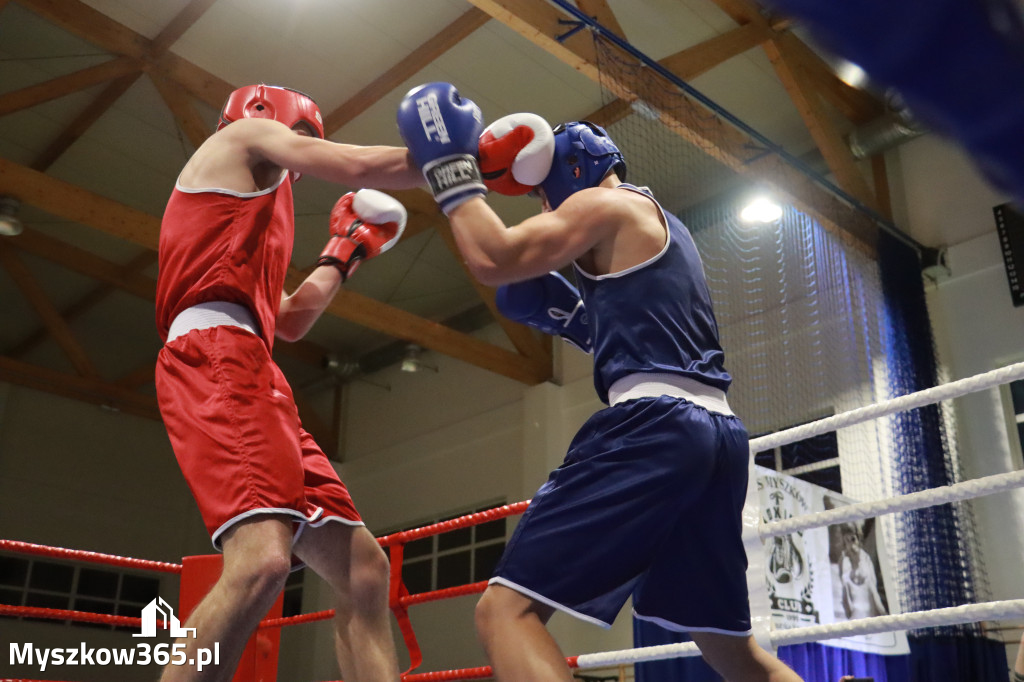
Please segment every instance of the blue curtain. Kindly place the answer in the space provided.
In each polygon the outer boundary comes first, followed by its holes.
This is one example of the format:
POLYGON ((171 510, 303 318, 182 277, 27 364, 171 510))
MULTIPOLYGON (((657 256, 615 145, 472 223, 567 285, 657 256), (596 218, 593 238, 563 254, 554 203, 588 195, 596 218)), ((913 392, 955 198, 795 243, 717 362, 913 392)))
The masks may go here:
MULTIPOLYGON (((837 682, 842 675, 870 676, 877 682, 1006 682, 1009 673, 1004 644, 981 637, 959 636, 910 637, 910 655, 902 656, 888 656, 869 654, 813 643, 783 647, 778 650, 778 656, 808 682, 837 682)), ((636 664, 636 682, 721 682, 721 678, 698 656, 636 664)), ((650 623, 633 619, 635 647, 691 641, 685 634, 671 632, 650 623)))

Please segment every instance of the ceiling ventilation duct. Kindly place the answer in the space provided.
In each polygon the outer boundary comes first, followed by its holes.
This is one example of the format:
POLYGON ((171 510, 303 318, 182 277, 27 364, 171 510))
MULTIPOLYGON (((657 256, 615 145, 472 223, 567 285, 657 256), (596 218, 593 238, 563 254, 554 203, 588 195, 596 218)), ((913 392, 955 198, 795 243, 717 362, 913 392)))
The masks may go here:
POLYGON ((886 98, 889 105, 889 111, 878 118, 854 130, 846 139, 855 159, 869 158, 924 134, 928 131, 903 104, 901 98, 891 91, 886 98))

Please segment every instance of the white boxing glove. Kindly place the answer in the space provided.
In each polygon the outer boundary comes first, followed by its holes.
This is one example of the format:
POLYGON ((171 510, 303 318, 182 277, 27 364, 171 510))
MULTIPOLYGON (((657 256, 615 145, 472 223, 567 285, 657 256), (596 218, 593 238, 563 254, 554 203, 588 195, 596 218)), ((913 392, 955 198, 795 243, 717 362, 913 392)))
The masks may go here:
POLYGON ((399 241, 406 225, 407 213, 402 204, 392 197, 376 190, 361 189, 356 192, 347 194, 337 201, 330 214, 330 238, 321 255, 317 264, 335 266, 341 274, 343 282, 353 274, 361 262, 377 256, 388 250, 399 241))
POLYGON ((504 195, 515 196, 526 194, 546 179, 552 165, 555 143, 553 131, 545 119, 533 113, 517 113, 502 117, 485 128, 479 139, 479 164, 484 183, 491 190, 504 195))

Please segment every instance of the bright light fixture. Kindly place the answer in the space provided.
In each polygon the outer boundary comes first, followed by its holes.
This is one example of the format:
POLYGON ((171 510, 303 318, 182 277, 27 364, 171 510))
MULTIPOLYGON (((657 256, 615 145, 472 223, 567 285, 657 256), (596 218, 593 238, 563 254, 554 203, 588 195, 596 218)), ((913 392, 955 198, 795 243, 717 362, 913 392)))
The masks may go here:
POLYGON ((743 222, 752 223, 765 224, 774 222, 780 219, 782 215, 782 207, 772 200, 767 197, 762 195, 755 198, 745 207, 740 211, 740 218, 743 222))
POLYGON ((868 75, 861 67, 854 63, 848 61, 842 60, 836 66, 834 70, 838 78, 843 82, 851 87, 859 89, 864 89, 868 84, 868 75))

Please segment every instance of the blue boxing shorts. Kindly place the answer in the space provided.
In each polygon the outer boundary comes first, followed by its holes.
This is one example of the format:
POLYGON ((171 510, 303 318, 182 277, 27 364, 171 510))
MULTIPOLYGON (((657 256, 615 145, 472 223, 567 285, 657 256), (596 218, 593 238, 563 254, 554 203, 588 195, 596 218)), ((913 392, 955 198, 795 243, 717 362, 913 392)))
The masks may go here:
POLYGON ((751 634, 746 577, 747 558, 742 541, 742 519, 749 469, 748 436, 740 418, 713 413, 684 399, 662 396, 628 401, 595 413, 576 435, 561 466, 553 472, 534 497, 513 534, 489 584, 506 586, 532 599, 607 628, 631 594, 635 616, 674 631, 704 631, 735 635, 751 634))

